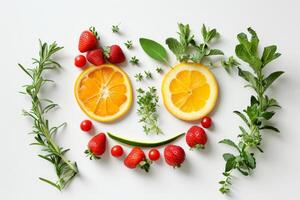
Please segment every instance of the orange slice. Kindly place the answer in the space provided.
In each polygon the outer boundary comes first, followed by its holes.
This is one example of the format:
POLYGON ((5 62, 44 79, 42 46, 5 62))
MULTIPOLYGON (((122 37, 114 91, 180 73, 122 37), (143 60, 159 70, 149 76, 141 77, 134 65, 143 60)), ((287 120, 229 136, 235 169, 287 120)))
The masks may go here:
POLYGON ((128 112, 132 104, 132 89, 130 81, 126 73, 120 68, 114 65, 109 64, 105 64, 100 66, 90 66, 79 75, 76 81, 74 90, 76 99, 81 109, 91 118, 98 121, 103 122, 112 122, 121 117, 128 112))
POLYGON ((188 121, 192 121, 197 120, 205 116, 212 111, 216 104, 217 99, 218 95, 218 87, 217 82, 213 74, 208 67, 200 64, 190 63, 182 63, 173 67, 164 77, 162 84, 162 93, 164 104, 168 111, 176 117, 180 119, 188 121))

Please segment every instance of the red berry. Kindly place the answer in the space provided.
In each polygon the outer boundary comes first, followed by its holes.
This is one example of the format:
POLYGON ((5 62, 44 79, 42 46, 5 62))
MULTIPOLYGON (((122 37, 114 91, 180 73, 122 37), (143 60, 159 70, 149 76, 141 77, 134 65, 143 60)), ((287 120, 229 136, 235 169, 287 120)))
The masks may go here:
POLYGON ((93 124, 92 123, 90 120, 85 120, 81 122, 80 126, 81 130, 86 132, 91 130, 93 124))
POLYGON ((179 146, 173 145, 169 145, 165 148, 164 153, 164 155, 166 163, 171 166, 176 167, 180 167, 183 162, 184 162, 185 158, 185 152, 183 148, 179 146))
POLYGON ((123 155, 123 151, 124 152, 122 147, 120 145, 116 145, 112 147, 111 150, 111 155, 115 157, 119 157, 123 155))
POLYGON ((201 148, 203 149, 207 141, 207 137, 205 132, 204 129, 198 126, 192 126, 188 131, 186 134, 186 141, 188 145, 192 148, 200 149, 201 148))
POLYGON ((210 117, 206 116, 207 117, 203 117, 201 121, 201 125, 205 128, 210 128, 212 124, 212 119, 210 117))
POLYGON ((90 159, 92 160, 93 158, 98 159, 102 158, 100 156, 105 152, 106 146, 106 135, 104 133, 100 133, 98 134, 92 138, 91 139, 88 144, 88 148, 85 152, 90 159))
POLYGON ((94 65, 97 66, 104 64, 105 62, 103 51, 103 50, 99 48, 100 49, 95 49, 91 51, 90 50, 87 54, 87 60, 94 65))
POLYGON ((125 61, 125 56, 120 46, 116 45, 112 45, 110 48, 109 52, 108 61, 111 63, 116 64, 121 63, 125 61))
POLYGON ((98 46, 98 42, 97 33, 94 29, 91 28, 90 30, 83 31, 80 36, 79 41, 78 48, 81 53, 89 51, 94 49, 98 46))
POLYGON ((148 154, 149 159, 153 161, 155 161, 159 159, 160 157, 160 153, 157 149, 153 148, 152 150, 151 148, 148 154))
POLYGON ((77 55, 79 56, 76 56, 74 62, 75 66, 79 67, 80 68, 85 66, 86 64, 86 60, 85 56, 81 55, 77 55))
POLYGON ((149 161, 147 160, 145 155, 142 149, 138 147, 134 147, 125 159, 124 162, 125 166, 131 169, 138 167, 146 171, 147 172, 149 171, 150 165, 149 161))

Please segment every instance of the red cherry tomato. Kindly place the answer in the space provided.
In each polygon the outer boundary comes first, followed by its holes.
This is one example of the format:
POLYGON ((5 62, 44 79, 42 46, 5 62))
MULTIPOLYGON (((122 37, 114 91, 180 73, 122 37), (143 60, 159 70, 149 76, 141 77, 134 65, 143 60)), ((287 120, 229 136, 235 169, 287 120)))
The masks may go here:
POLYGON ((76 56, 74 62, 75 66, 79 67, 80 68, 84 67, 86 64, 86 60, 85 56, 81 55, 77 55, 79 56, 76 56))
POLYGON ((92 123, 90 120, 85 120, 81 122, 80 126, 81 130, 87 132, 91 130, 93 124, 92 123))
POLYGON ((207 117, 203 117, 201 121, 201 125, 205 128, 210 128, 212 124, 212 119, 210 117, 206 116, 207 117))
POLYGON ((160 153, 157 149, 153 148, 152 150, 151 148, 148 154, 149 159, 153 161, 155 161, 159 159, 160 157, 160 153))
POLYGON ((116 145, 112 147, 111 150, 111 155, 115 157, 119 157, 123 155, 123 151, 124 152, 122 147, 120 145, 116 145))

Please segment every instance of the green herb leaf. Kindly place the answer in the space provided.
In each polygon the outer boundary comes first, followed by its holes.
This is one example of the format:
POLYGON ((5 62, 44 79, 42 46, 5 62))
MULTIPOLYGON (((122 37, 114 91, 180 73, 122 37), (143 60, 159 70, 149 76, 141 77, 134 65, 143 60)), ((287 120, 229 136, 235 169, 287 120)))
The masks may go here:
POLYGON ((233 157, 229 158, 226 162, 225 168, 225 172, 227 172, 231 170, 235 167, 236 163, 235 161, 235 157, 233 157))
POLYGON ((164 47, 160 44, 155 41, 145 38, 140 38, 139 41, 141 46, 146 53, 152 58, 156 60, 161 62, 168 63, 167 58, 167 53, 164 47))
POLYGON ((264 66, 271 62, 272 61, 277 58, 281 55, 280 53, 276 53, 277 49, 277 46, 275 45, 270 45, 272 46, 268 46, 264 48, 263 54, 261 59, 264 66))
POLYGON ((235 157, 233 154, 229 153, 224 153, 223 156, 224 160, 227 161, 232 158, 236 158, 235 157))
POLYGON ((266 90, 276 79, 284 73, 283 71, 278 71, 271 73, 268 77, 263 80, 264 86, 264 90, 266 90))
POLYGON ((219 55, 224 55, 224 54, 221 50, 217 49, 213 49, 209 50, 209 52, 210 53, 206 54, 206 56, 219 55))
POLYGON ((276 128, 272 126, 268 125, 264 126, 259 128, 262 129, 267 129, 272 130, 276 132, 280 132, 279 129, 276 128))
POLYGON ((235 148, 239 151, 240 151, 239 147, 231 140, 229 139, 226 139, 222 140, 218 143, 226 144, 235 148))

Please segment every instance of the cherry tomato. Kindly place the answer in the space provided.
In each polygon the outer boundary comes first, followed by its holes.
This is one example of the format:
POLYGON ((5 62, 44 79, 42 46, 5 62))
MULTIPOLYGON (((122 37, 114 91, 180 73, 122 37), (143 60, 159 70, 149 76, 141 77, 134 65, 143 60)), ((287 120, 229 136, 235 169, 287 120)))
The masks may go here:
POLYGON ((152 150, 151 148, 148 154, 150 160, 155 161, 159 159, 160 157, 160 153, 157 149, 153 148, 152 150))
POLYGON ((201 121, 201 125, 205 128, 210 128, 212 124, 212 119, 210 117, 206 116, 204 117, 203 117, 201 121))
POLYGON ((119 157, 123 155, 123 151, 124 152, 122 147, 120 145, 116 145, 112 147, 111 150, 111 155, 115 157, 119 157))
POLYGON ((80 126, 81 130, 87 132, 91 130, 93 124, 92 123, 90 120, 85 120, 81 122, 80 126))
POLYGON ((75 61, 74 62, 75 66, 79 67, 80 68, 84 67, 86 64, 86 60, 85 56, 81 55, 79 55, 75 57, 75 61))

